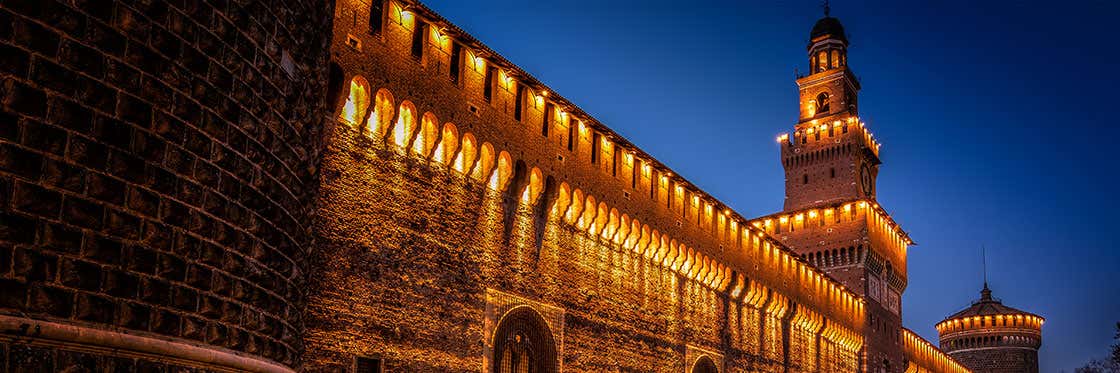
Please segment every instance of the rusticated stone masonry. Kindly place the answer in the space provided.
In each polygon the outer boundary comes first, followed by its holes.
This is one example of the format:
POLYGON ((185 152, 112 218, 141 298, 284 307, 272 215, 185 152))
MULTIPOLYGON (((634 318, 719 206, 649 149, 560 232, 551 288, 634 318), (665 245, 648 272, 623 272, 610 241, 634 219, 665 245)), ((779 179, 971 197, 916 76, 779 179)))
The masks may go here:
POLYGON ((177 366, 223 369, 260 363, 282 369, 300 364, 306 257, 310 249, 312 209, 326 73, 332 1, 150 0, 15 0, 0 3, 0 289, 0 323, 0 372, 122 369, 126 371, 168 371, 177 366), (166 351, 194 351, 185 346, 201 346, 238 363, 229 366, 168 355, 148 356, 145 351, 161 344, 127 342, 150 337, 183 345, 166 351), (105 339, 78 352, 52 347, 72 327, 87 331, 84 337, 105 339))

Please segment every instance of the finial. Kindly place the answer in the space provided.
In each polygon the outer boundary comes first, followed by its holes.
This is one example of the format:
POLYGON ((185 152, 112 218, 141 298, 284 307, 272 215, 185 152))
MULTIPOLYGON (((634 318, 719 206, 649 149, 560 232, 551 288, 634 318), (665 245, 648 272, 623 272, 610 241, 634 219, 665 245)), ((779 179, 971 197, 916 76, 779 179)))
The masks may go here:
POLYGON ((829 0, 823 0, 823 4, 822 5, 825 17, 829 17, 830 15, 830 7, 829 0))

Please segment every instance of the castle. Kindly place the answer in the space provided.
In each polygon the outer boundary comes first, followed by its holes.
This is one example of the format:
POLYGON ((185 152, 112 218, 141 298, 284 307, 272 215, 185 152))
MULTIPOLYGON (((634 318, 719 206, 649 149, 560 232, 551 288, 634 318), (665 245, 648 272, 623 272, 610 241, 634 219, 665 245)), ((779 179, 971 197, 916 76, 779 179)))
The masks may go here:
POLYGON ((285 1, 216 1, 46 0, 0 4, 0 118, 0 372, 52 371, 461 372, 1035 372, 1043 318, 1004 306, 985 289, 980 302, 936 325, 942 339, 937 347, 901 325, 901 298, 906 287, 908 236, 875 199, 880 147, 858 116, 859 82, 847 63, 847 36, 838 20, 827 15, 813 26, 808 47, 809 74, 798 78, 800 116, 792 132, 778 138, 787 181, 784 211, 758 218, 740 215, 430 9, 413 0, 285 1))

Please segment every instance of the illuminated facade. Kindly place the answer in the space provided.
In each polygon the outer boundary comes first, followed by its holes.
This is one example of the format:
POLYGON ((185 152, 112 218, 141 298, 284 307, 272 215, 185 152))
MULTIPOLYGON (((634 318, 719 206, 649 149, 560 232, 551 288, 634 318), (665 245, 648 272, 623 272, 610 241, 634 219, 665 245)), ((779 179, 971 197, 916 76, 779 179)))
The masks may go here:
POLYGON ((144 370, 419 372, 965 372, 955 360, 899 325, 909 237, 875 200, 879 145, 856 115, 859 85, 848 65, 846 36, 838 20, 826 16, 813 27, 809 48, 810 74, 800 78, 800 117, 793 133, 779 138, 787 179, 785 211, 756 219, 741 216, 422 4, 411 0, 339 0, 276 3, 113 2, 106 12, 53 2, 2 4, 4 63, 3 119, 13 122, 0 135, 0 371, 144 370))
POLYGON ((1044 319, 1040 316, 1003 305, 1001 301, 992 297, 992 293, 985 282, 980 298, 969 307, 950 316, 936 325, 940 338, 940 345, 942 349, 966 366, 976 372, 989 373, 1038 373, 1038 350, 1041 345, 1041 329, 1044 319))

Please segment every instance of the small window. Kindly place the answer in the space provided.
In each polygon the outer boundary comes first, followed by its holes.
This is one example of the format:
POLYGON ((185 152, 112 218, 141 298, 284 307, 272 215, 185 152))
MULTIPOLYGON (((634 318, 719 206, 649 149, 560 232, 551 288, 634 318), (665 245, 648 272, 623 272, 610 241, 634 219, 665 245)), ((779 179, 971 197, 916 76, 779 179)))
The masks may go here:
POLYGON ((598 162, 599 153, 600 149, 600 134, 596 132, 593 135, 592 139, 591 158, 591 163, 594 164, 598 162))
POLYGON ((822 51, 818 53, 817 60, 817 70, 818 72, 827 70, 827 52, 822 51))
POLYGON ((419 20, 416 20, 413 32, 411 46, 411 54, 415 60, 422 61, 428 27, 427 23, 419 20))
POLYGON ((838 68, 840 65, 840 56, 839 51, 835 50, 834 49, 831 53, 830 59, 832 69, 833 68, 838 68))
POLYGON ((555 107, 553 103, 549 102, 545 104, 545 111, 543 116, 542 125, 542 136, 548 137, 552 121, 554 114, 555 107))
POLYGON ((522 117, 522 113, 524 104, 525 97, 525 91, 523 86, 519 82, 516 87, 515 101, 514 116, 515 120, 521 121, 522 117))
POLYGON ((612 176, 617 176, 617 170, 620 159, 622 154, 617 146, 612 146, 612 160, 611 168, 612 176))
POLYGON ((369 14, 369 18, 370 34, 378 34, 382 29, 384 14, 383 6, 384 0, 372 0, 372 2, 369 14))
POLYGON ((809 179, 807 174, 804 174, 803 177, 803 184, 808 184, 808 181, 809 179))
POLYGON ((830 168, 830 178, 835 178, 836 175, 835 168, 830 168))
POLYGON ((382 373, 381 358, 357 357, 355 362, 355 366, 354 373, 382 373))
POLYGON ((567 149, 574 152, 575 138, 577 131, 576 127, 577 127, 579 122, 573 117, 569 116, 568 130, 567 143, 567 149))
POLYGON ((485 81, 483 89, 484 89, 483 93, 484 99, 489 103, 492 99, 493 93, 493 89, 495 82, 496 68, 487 64, 485 75, 485 81))
POLYGON ((459 82, 462 66, 462 45, 458 43, 454 43, 452 47, 451 59, 450 61, 451 65, 449 71, 449 77, 452 83, 458 84, 459 82))

